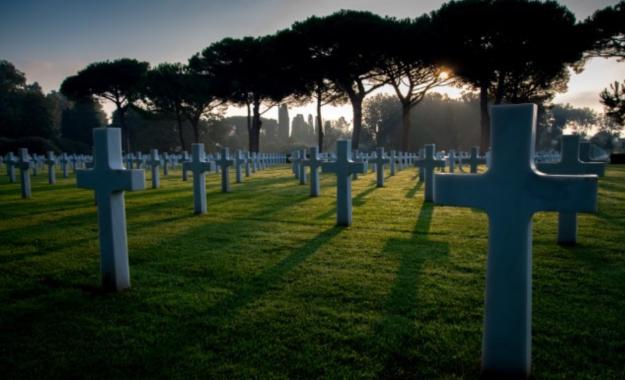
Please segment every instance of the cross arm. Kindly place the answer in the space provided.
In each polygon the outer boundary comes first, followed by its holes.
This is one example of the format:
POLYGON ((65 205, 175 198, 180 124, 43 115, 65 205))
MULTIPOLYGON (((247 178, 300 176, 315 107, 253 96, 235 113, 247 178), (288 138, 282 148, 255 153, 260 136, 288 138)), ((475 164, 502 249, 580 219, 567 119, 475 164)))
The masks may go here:
POLYGON ((434 194, 433 199, 434 203, 439 205, 477 208, 485 210, 487 208, 488 194, 488 189, 486 188, 484 175, 478 174, 441 174, 434 174, 433 190, 434 194))
POLYGON ((548 175, 541 173, 535 173, 536 179, 527 189, 530 193, 533 200, 533 211, 584 212, 596 212, 597 208, 597 196, 598 178, 594 175, 548 175))

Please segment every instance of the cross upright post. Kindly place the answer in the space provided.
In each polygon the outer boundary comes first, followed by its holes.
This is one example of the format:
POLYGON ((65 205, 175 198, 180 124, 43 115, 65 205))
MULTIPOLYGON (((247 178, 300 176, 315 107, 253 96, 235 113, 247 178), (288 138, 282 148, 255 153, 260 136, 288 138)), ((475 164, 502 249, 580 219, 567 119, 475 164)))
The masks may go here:
POLYGON ((469 161, 470 167, 470 173, 474 174, 477 173, 478 165, 482 164, 486 164, 486 159, 482 157, 479 156, 479 146, 475 146, 471 148, 469 161))
POLYGON ((220 167, 221 171, 221 178, 222 192, 231 192, 229 177, 229 166, 233 166, 234 162, 233 160, 229 158, 229 150, 227 147, 223 147, 219 158, 215 163, 220 167))
POLYGON ((130 276, 129 272, 127 238, 124 192, 144 189, 144 170, 129 170, 125 169, 122 162, 121 143, 121 130, 117 128, 94 128, 93 133, 95 152, 93 169, 77 171, 77 187, 94 189, 97 202, 101 263, 102 283, 104 288, 117 291, 125 289, 130 287, 130 276))
POLYGON ((306 155, 306 151, 307 150, 303 149, 299 152, 298 167, 298 172, 299 184, 304 186, 307 182, 306 169, 304 163, 307 159, 306 155))
POLYGON ((206 195, 205 172, 210 171, 210 163, 205 161, 205 157, 204 144, 200 143, 192 143, 192 156, 190 161, 183 161, 183 172, 192 171, 193 181, 194 207, 194 212, 197 214, 204 214, 207 212, 206 195))
POLYGON ((16 182, 15 169, 18 163, 18 159, 14 156, 13 152, 9 152, 6 157, 5 161, 7 172, 8 177, 10 183, 14 183, 16 182))
POLYGON ((51 184, 55 184, 56 182, 56 174, 55 169, 56 163, 56 159, 53 151, 48 151, 46 159, 46 163, 48 167, 48 183, 51 184))
POLYGON ((151 168, 151 177, 152 189, 156 189, 160 187, 160 176, 159 167, 161 163, 160 158, 158 153, 158 149, 152 149, 150 157, 149 162, 148 162, 151 168))
MULTIPOLYGON (((605 172, 605 164, 598 162, 583 162, 579 159, 580 151, 580 135, 565 135, 561 137, 561 158, 559 162, 551 163, 544 163, 536 164, 537 169, 541 172, 548 174, 562 174, 569 175, 594 174, 600 177, 604 176, 605 172)), ((558 232, 557 243, 564 245, 571 245, 576 243, 577 239, 577 213, 565 212, 558 213, 558 232)))
POLYGON ((376 167, 376 181, 377 187, 384 187, 384 165, 389 163, 389 158, 385 156, 384 147, 378 147, 376 151, 376 157, 373 161, 376 167))
POLYGON ((337 178, 337 225, 342 226, 349 226, 352 222, 352 207, 351 184, 351 175, 355 172, 363 173, 365 168, 363 162, 355 162, 351 160, 351 140, 337 140, 337 157, 335 162, 326 162, 322 163, 322 172, 327 173, 335 173, 337 178))
POLYGON ((242 168, 244 161, 241 150, 239 149, 235 151, 234 163, 235 173, 235 182, 237 183, 241 183, 242 181, 242 168))
POLYGON ((435 151, 436 149, 435 144, 426 144, 424 149, 425 154, 423 158, 414 163, 423 170, 424 174, 425 189, 424 196, 424 201, 433 201, 433 183, 434 169, 437 167, 445 167, 445 161, 435 158, 435 151))
POLYGON ((245 153, 245 177, 250 177, 251 173, 251 156, 249 151, 248 151, 246 152, 245 153))
POLYGON ((171 158, 170 154, 166 152, 163 155, 162 166, 163 164, 163 176, 168 176, 169 168, 171 161, 170 162, 171 158))
POLYGON ((309 166, 310 168, 310 196, 315 197, 319 196, 320 192, 319 169, 323 161, 319 158, 318 147, 310 147, 308 158, 302 161, 302 167, 309 166))
POLYGON ((20 171, 21 191, 21 195, 23 199, 31 198, 32 194, 31 185, 30 173, 31 163, 27 148, 20 148, 18 151, 18 161, 16 166, 20 171))
POLYGON ((395 176, 396 172, 396 152, 395 150, 391 150, 390 157, 390 176, 395 176))
POLYGON ((537 106, 529 104, 496 106, 491 109, 491 131, 492 165, 485 174, 436 174, 435 179, 435 204, 478 208, 486 211, 489 222, 489 231, 482 358, 482 372, 488 376, 529 376, 531 367, 531 309, 532 215, 537 211, 592 212, 596 210, 597 194, 597 176, 550 176, 536 171, 534 165, 534 150, 537 106))

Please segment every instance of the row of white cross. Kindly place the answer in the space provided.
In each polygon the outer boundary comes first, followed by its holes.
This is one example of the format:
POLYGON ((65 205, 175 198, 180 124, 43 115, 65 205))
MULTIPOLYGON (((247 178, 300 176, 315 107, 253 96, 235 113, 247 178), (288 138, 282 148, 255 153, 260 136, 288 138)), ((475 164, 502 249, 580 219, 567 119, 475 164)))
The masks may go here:
MULTIPOLYGON (((559 242, 564 243, 576 242, 576 213, 597 211, 597 175, 603 175, 604 164, 581 162, 580 157, 580 144, 578 136, 566 136, 562 138, 561 160, 556 163, 534 164, 536 105, 508 105, 492 107, 491 153, 487 172, 477 175, 477 166, 486 162, 475 148, 467 158, 472 174, 434 173, 435 168, 445 168, 445 160, 437 155, 434 144, 426 145, 419 155, 401 156, 419 168, 420 180, 425 182, 425 200, 441 205, 477 208, 486 211, 489 221, 489 234, 482 365, 485 372, 528 375, 531 367, 531 277, 532 215, 540 210, 560 212, 559 242)), ((104 288, 119 290, 130 287, 124 202, 123 192, 143 189, 145 180, 143 170, 123 168, 120 130, 113 128, 94 129, 95 158, 92 170, 77 170, 77 186, 95 190, 98 209, 102 279, 104 288)), ((351 160, 350 140, 339 140, 337 144, 336 158, 331 161, 329 156, 321 157, 316 148, 293 155, 294 170, 301 183, 306 183, 305 167, 309 168, 310 196, 319 196, 319 171, 337 175, 337 225, 348 226, 352 223, 352 205, 351 182, 354 175, 367 172, 368 161, 375 165, 377 186, 384 186, 384 165, 390 165, 392 170, 397 159, 392 151, 389 158, 380 147, 374 156, 360 156, 360 160, 351 160)), ((237 182, 240 182, 241 168, 247 161, 246 172, 249 176, 250 161, 239 152, 232 160, 226 147, 211 161, 206 159, 203 144, 193 144, 191 159, 183 163, 183 173, 193 172, 195 213, 206 213, 205 172, 219 168, 222 176, 222 191, 229 191, 228 166, 237 165, 237 182)), ((27 151, 21 149, 17 167, 28 171, 27 151)), ((151 163, 154 177, 158 177, 158 153, 153 151, 151 163)), ((451 151, 447 158, 450 172, 458 157, 451 151)), ((286 163, 286 155, 274 155, 272 163, 286 163)))

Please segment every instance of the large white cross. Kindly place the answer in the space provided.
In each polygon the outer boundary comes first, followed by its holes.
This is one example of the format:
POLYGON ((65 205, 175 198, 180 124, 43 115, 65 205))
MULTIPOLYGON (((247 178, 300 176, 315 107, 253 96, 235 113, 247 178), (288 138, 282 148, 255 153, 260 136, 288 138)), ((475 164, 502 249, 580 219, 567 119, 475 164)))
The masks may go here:
POLYGON ((484 374, 529 376, 531 365, 531 274, 532 215, 539 211, 591 212, 596 210, 597 196, 597 176, 549 176, 536 171, 534 165, 534 150, 537 106, 531 104, 494 106, 491 110, 491 129, 492 165, 485 174, 436 174, 434 179, 435 203, 443 205, 478 208, 486 211, 489 219, 489 233, 482 363, 484 374))
MULTIPOLYGON (((598 162, 584 162, 580 161, 580 135, 566 135, 561 137, 561 158, 559 162, 553 163, 542 163, 536 164, 537 169, 542 172, 548 174, 566 174, 570 175, 591 174, 603 176, 605 172, 605 164, 598 162)), ((558 235, 557 240, 559 244, 567 245, 576 243, 577 237, 577 218, 576 213, 566 212, 560 212, 558 215, 558 235)))
POLYGON ((337 225, 342 226, 349 226, 352 222, 352 213, 351 176, 355 172, 360 173, 364 173, 365 167, 364 162, 355 162, 351 160, 351 140, 339 140, 337 143, 337 157, 335 162, 326 162, 322 163, 322 172, 327 173, 335 173, 337 178, 337 225))
POLYGON ((87 170, 77 170, 77 187, 91 189, 95 191, 98 213, 102 282, 104 288, 112 290, 122 290, 130 287, 124 192, 144 189, 144 170, 129 170, 125 169, 122 162, 121 143, 121 130, 117 128, 94 128, 93 137, 95 152, 93 169, 87 170))
POLYGON ((419 167, 423 171, 424 177, 425 186, 424 199, 426 201, 433 201, 433 175, 435 167, 445 167, 445 161, 441 159, 437 159, 435 156, 435 144, 426 144, 424 152, 426 156, 416 161, 415 165, 419 167))

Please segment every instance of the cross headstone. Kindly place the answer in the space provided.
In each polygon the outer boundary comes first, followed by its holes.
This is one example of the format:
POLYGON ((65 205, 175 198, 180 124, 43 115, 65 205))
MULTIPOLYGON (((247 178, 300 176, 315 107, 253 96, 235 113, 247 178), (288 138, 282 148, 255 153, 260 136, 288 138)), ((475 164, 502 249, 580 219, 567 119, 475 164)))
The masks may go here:
POLYGON ((124 192, 144 189, 144 170, 129 170, 125 169, 122 162, 121 139, 121 130, 117 128, 96 128, 92 130, 95 150, 93 169, 77 171, 77 187, 82 188, 94 189, 97 201, 102 282, 104 288, 111 290, 122 290, 130 287, 124 192))
POLYGON ((306 159, 302 162, 302 166, 310 166, 310 196, 315 197, 319 196, 320 192, 319 167, 320 169, 322 162, 319 157, 318 147, 310 147, 309 150, 309 154, 308 159, 306 159))
POLYGON ((307 150, 303 149, 299 152, 298 165, 298 172, 299 170, 298 176, 300 185, 305 185, 307 181, 306 171, 304 163, 306 160, 306 151, 307 150))
POLYGON ((169 167, 171 163, 171 156, 166 151, 163 156, 163 161, 162 166, 163 164, 163 176, 168 176, 169 167))
MULTIPOLYGON (((187 151, 184 151, 182 155, 182 180, 186 182, 188 178, 187 171, 190 169, 186 169, 191 166, 189 165, 190 161, 189 155, 187 151), (187 163, 187 165, 184 164, 187 163)), ((204 158, 204 153, 202 155, 204 158)))
POLYGON ((233 166, 234 162, 233 160, 229 158, 229 149, 225 146, 221 151, 220 157, 216 162, 217 166, 219 166, 221 170, 221 178, 222 192, 231 192, 230 186, 229 175, 229 166, 233 166))
MULTIPOLYGON (((580 135, 566 135, 561 137, 561 148, 560 161, 553 163, 544 163, 536 164, 537 169, 542 172, 548 174, 580 175, 581 174, 594 174, 599 176, 603 176, 605 172, 605 164, 597 162, 583 162, 579 160, 580 146, 580 135)), ((576 213, 566 212, 560 212, 558 216, 558 235, 557 240, 559 244, 575 244, 577 239, 577 218, 576 213)))
POLYGON ((251 156, 249 151, 248 151, 246 152, 245 153, 245 177, 250 177, 251 173, 251 156))
POLYGON ((339 140, 337 143, 337 157, 335 162, 326 162, 322 163, 322 172, 327 173, 335 173, 337 178, 337 225, 342 226, 349 226, 352 222, 352 213, 351 176, 354 172, 363 173, 365 168, 363 162, 355 162, 351 160, 351 140, 339 140))
POLYGON ((236 183, 241 183, 242 181, 242 167, 244 163, 245 160, 241 151, 242 150, 237 150, 235 154, 234 162, 235 170, 235 179, 236 183))
POLYGON ((13 152, 9 152, 6 157, 5 162, 7 171, 7 175, 10 183, 14 183, 16 182, 15 169, 18 163, 18 159, 14 156, 13 152))
POLYGON ((396 152, 395 150, 391 150, 390 157, 390 176, 395 176, 396 172, 396 152))
POLYGON ((435 144, 425 144, 424 157, 416 162, 415 164, 423 170, 424 174, 425 189, 424 196, 424 201, 433 201, 433 180, 434 170, 436 167, 440 167, 444 168, 445 164, 444 160, 439 159, 435 158, 435 144))
POLYGON ((377 187, 384 187, 384 165, 389 163, 389 158, 385 157, 384 148, 382 147, 378 147, 376 153, 376 157, 373 162, 374 162, 376 169, 376 179, 377 187))
POLYGON ((45 161, 48 166, 48 183, 51 184, 55 184, 56 182, 56 175, 55 171, 56 159, 54 153, 55 152, 49 151, 47 154, 46 161, 45 161))
POLYGON ((204 144, 198 143, 192 143, 192 156, 190 161, 183 161, 183 172, 192 171, 193 181, 194 207, 194 212, 197 214, 204 214, 207 212, 206 195, 205 172, 209 171, 211 166, 210 163, 205 161, 205 157, 204 144))
POLYGON ((18 151, 18 158, 17 167, 20 171, 21 189, 21 194, 22 198, 30 198, 32 195, 30 173, 31 163, 27 148, 20 148, 18 151))
POLYGON ((435 179, 435 203, 443 205, 478 208, 487 211, 489 227, 482 364, 483 373, 488 376, 529 376, 531 367, 531 276, 532 215, 539 211, 580 212, 591 212, 596 210, 597 192, 597 176, 550 176, 535 171, 533 166, 537 106, 528 104, 491 107, 491 136, 492 160, 490 169, 484 174, 436 174, 435 179))
POLYGON ((160 177, 159 166, 161 165, 161 161, 158 153, 158 149, 152 149, 148 162, 151 169, 151 177, 152 189, 156 189, 160 187, 160 177))
POLYGON ((468 160, 469 161, 470 169, 470 173, 474 173, 473 174, 477 173, 478 166, 481 164, 486 164, 486 159, 479 156, 479 147, 476 146, 471 148, 470 156, 468 160))

